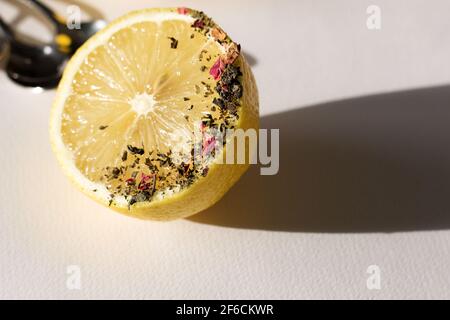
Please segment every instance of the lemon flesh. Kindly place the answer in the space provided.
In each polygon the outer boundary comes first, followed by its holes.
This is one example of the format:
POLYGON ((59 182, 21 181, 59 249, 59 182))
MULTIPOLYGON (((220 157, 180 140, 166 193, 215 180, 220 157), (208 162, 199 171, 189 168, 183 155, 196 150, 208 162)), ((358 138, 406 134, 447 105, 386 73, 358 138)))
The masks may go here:
POLYGON ((197 124, 225 129, 236 128, 258 128, 258 101, 255 81, 245 60, 236 50, 237 46, 214 22, 202 13, 194 10, 176 9, 153 9, 134 12, 115 21, 88 41, 69 62, 58 90, 50 121, 50 132, 53 149, 65 171, 80 188, 91 197, 117 211, 139 218, 170 220, 194 214, 207 208, 219 200, 247 169, 248 165, 219 164, 214 160, 224 155, 215 155, 195 166, 190 157, 194 152, 193 135, 197 124), (227 61, 220 69, 221 75, 217 74, 217 64, 227 61))

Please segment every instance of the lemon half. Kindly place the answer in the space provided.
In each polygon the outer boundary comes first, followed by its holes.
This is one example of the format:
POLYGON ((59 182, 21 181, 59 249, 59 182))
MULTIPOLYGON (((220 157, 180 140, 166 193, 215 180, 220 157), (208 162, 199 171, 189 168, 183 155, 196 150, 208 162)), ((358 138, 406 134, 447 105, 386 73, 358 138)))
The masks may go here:
POLYGON ((188 156, 195 154, 196 145, 192 138, 199 122, 203 128, 238 129, 257 129, 259 125, 259 107, 256 83, 249 66, 240 52, 240 46, 233 42, 226 33, 202 12, 183 8, 138 10, 116 20, 94 36, 80 48, 67 65, 51 112, 50 133, 52 147, 64 171, 81 190, 95 200, 121 213, 138 218, 160 220, 171 220, 192 215, 208 208, 220 199, 248 168, 249 164, 221 164, 219 160, 227 152, 227 140, 223 141, 224 149, 198 163, 188 156))

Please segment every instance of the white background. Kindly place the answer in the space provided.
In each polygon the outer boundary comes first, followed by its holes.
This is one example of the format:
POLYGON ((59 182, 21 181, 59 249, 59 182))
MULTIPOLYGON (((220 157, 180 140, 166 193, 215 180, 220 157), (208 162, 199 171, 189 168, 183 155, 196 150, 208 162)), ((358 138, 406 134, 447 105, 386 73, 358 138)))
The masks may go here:
MULTIPOLYGON (((152 1, 144 0, 104 1, 92 2, 109 21, 131 10, 153 6, 183 5, 202 9, 217 20, 243 48, 252 61, 260 91, 262 122, 265 127, 281 129, 281 160, 279 176, 262 178, 255 169, 251 170, 218 205, 191 219, 168 223, 146 222, 124 217, 98 205, 76 191, 59 169, 50 148, 48 136, 48 118, 54 91, 37 94, 9 82, 4 73, 0 73, 0 298, 78 298, 280 299, 347 298, 351 299, 420 298, 450 298, 450 153, 449 149, 450 135, 450 4, 447 0, 343 1, 284 0, 270 1, 152 1), (83 289, 71 291, 66 288, 66 268, 70 265, 81 266, 83 289), (366 8, 372 4, 380 5, 382 12, 382 30, 368 30, 366 8), (381 290, 367 290, 367 270, 371 264, 381 268, 381 290)), ((7 1, 1 1, 2 14, 10 21, 15 8, 7 1)))

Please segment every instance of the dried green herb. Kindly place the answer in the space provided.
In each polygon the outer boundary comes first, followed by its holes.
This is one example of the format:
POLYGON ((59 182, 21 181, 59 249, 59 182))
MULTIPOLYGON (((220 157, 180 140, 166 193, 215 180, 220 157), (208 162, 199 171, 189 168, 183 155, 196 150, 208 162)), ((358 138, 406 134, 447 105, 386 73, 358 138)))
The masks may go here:
POLYGON ((170 39, 171 43, 171 48, 173 49, 177 49, 178 45, 178 40, 172 37, 167 38, 170 39))
POLYGON ((137 154, 138 155, 143 155, 145 152, 143 148, 133 147, 135 146, 128 145, 127 147, 129 152, 135 155, 137 154))
POLYGON ((123 162, 127 161, 128 157, 128 152, 126 151, 124 151, 121 159, 122 159, 123 162))
POLYGON ((112 173, 112 178, 117 179, 119 175, 121 172, 119 168, 113 168, 112 173))

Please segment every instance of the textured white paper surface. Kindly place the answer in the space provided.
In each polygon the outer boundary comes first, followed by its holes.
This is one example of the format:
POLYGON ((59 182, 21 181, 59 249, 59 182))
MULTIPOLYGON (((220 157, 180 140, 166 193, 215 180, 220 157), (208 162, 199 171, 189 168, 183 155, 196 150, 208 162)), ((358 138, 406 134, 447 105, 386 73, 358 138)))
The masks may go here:
POLYGON ((217 206, 191 219, 168 223, 145 222, 124 217, 98 205, 76 191, 59 169, 48 142, 48 118, 54 90, 38 94, 10 83, 2 71, 0 78, 0 162, 1 166, 0 207, 0 298, 78 298, 283 299, 326 299, 450 298, 450 179, 450 128, 450 19, 450 4, 447 0, 307 1, 158 1, 129 0, 125 1, 96 1, 95 6, 110 20, 130 10, 154 6, 184 5, 202 9, 218 21, 244 49, 253 62, 260 91, 263 126, 281 129, 281 153, 280 174, 275 177, 261 177, 252 169, 217 206), (382 11, 382 29, 377 31, 368 30, 366 8, 373 3, 382 11), (67 285, 67 266, 78 265, 81 271, 81 290, 68 290, 67 285), (381 290, 369 290, 367 267, 377 265, 381 272, 381 290))

